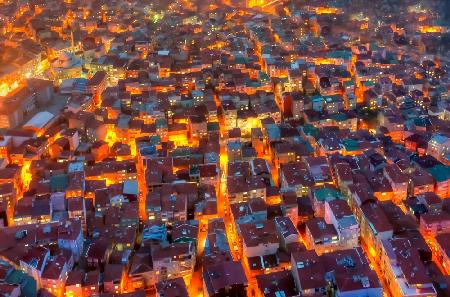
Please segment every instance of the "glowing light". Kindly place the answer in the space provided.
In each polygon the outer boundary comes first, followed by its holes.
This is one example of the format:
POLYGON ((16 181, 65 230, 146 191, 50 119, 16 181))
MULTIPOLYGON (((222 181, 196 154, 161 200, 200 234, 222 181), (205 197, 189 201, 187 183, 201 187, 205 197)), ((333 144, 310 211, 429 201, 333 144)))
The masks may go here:
POLYGON ((40 74, 41 74, 47 70, 49 66, 48 61, 49 60, 45 59, 41 61, 37 66, 36 72, 40 74))
POLYGON ((439 26, 420 26, 419 29, 421 33, 443 33, 443 27, 439 26))
POLYGON ((158 23, 161 19, 162 21, 163 15, 163 14, 154 14, 152 17, 152 22, 154 23, 158 23))
POLYGON ((115 143, 117 142, 117 137, 116 132, 111 129, 108 129, 107 132, 105 139, 106 141, 110 147, 115 143))
POLYGON ((8 84, 4 83, 3 82, 0 86, 0 96, 4 97, 5 96, 9 93, 9 88, 8 84))
POLYGON ((330 64, 337 64, 335 59, 329 58, 317 58, 315 61, 316 66, 317 65, 330 64))
POLYGON ((335 14, 339 12, 340 11, 336 8, 330 7, 319 7, 317 8, 316 9, 316 13, 319 14, 335 14))
POLYGON ((275 197, 271 197, 267 199, 266 203, 270 205, 277 205, 281 203, 281 197, 277 196, 275 197))
POLYGON ((371 246, 369 246, 369 251, 370 255, 374 258, 376 257, 376 253, 375 249, 371 246))
POLYGON ((251 8, 252 7, 264 6, 266 4, 264 0, 252 0, 248 1, 248 2, 247 6, 251 8))
POLYGON ((130 144, 130 148, 131 154, 132 156, 136 156, 137 152, 136 144, 137 143, 133 142, 130 144))
POLYGON ((24 191, 27 191, 32 179, 32 175, 30 171, 30 167, 31 163, 30 161, 25 161, 21 171, 21 177, 24 191))

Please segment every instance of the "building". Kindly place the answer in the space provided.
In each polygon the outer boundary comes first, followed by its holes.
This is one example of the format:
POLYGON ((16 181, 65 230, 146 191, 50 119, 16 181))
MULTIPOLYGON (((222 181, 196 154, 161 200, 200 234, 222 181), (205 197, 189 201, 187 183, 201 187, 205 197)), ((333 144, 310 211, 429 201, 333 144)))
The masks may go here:
POLYGON ((391 292, 396 296, 438 296, 432 282, 431 278, 427 275, 425 266, 420 257, 419 252, 409 239, 399 238, 393 239, 382 240, 381 262, 381 266, 391 292))
POLYGON ((247 259, 250 258, 276 254, 277 250, 280 245, 278 236, 276 232, 276 227, 274 221, 262 221, 264 222, 243 224, 239 225, 239 234, 242 240, 243 254, 247 259))
POLYGON ((450 152, 450 138, 444 135, 438 134, 436 134, 432 136, 432 138, 428 141, 427 154, 428 154, 434 157, 438 160, 443 162, 445 165, 449 165, 449 160, 448 155, 450 152))
POLYGON ((262 198, 264 201, 266 198, 266 185, 261 177, 255 176, 248 177, 240 176, 229 176, 227 179, 227 197, 231 204, 246 201, 253 198, 262 198))
POLYGON ((195 265, 195 256, 196 252, 195 243, 191 242, 186 242, 182 243, 176 243, 165 246, 158 246, 152 253, 153 269, 160 272, 156 276, 157 280, 163 280, 172 279, 180 277, 190 279, 195 265))
POLYGON ((49 260, 43 272, 41 277, 42 283, 42 287, 47 291, 51 293, 55 296, 61 297, 65 295, 65 286, 66 280, 68 276, 68 272, 72 269, 73 260, 71 264, 69 259, 62 255, 59 255, 49 260))
POLYGON ((232 296, 244 297, 247 296, 247 291, 248 281, 245 274, 243 266, 240 262, 226 261, 207 267, 203 272, 203 295, 207 297, 232 296))
POLYGON ((360 230, 359 225, 356 219, 349 206, 345 200, 337 200, 333 200, 325 202, 325 214, 324 219, 327 224, 332 224, 336 230, 338 234, 339 242, 339 247, 346 249, 356 247, 359 245, 359 238, 360 230))
POLYGON ((188 291, 183 279, 181 278, 177 278, 175 279, 158 282, 156 285, 157 297, 165 297, 174 296, 185 297, 189 297, 188 291))
POLYGON ((435 237, 436 245, 437 259, 442 263, 442 267, 444 268, 447 273, 449 273, 450 269, 450 233, 442 233, 444 234, 440 234, 435 237))
POLYGON ((317 296, 317 294, 330 294, 335 286, 335 292, 336 296, 369 296, 374 297, 383 295, 383 290, 375 272, 370 267, 366 257, 360 248, 356 248, 328 253, 319 256, 313 251, 297 252, 292 254, 291 261, 292 273, 297 291, 303 296, 317 296))

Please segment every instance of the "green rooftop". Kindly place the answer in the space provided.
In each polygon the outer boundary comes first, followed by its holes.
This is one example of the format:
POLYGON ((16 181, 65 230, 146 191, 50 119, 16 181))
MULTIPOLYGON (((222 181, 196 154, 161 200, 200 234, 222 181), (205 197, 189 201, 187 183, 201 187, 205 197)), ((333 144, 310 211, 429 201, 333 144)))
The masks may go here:
POLYGON ((219 123, 217 122, 208 122, 207 125, 207 131, 209 132, 214 131, 218 131, 220 130, 219 123))
POLYGON ((57 175, 50 177, 50 188, 52 192, 58 192, 65 191, 68 185, 68 176, 65 174, 59 174, 61 175, 57 175))
POLYGON ((431 168, 427 170, 433 177, 437 182, 442 182, 446 181, 450 179, 450 166, 441 165, 437 165, 431 168))
POLYGON ((192 165, 191 167, 190 165, 189 171, 189 175, 194 176, 199 174, 200 170, 199 166, 197 165, 192 165))
POLYGON ((240 56, 239 56, 235 58, 234 63, 235 64, 244 64, 248 63, 248 62, 247 58, 240 56))
POLYGON ((265 82, 270 81, 270 78, 268 74, 262 71, 259 71, 259 77, 260 81, 265 82))
POLYGON ((314 193, 314 195, 317 201, 321 202, 330 201, 337 199, 342 199, 342 195, 339 191, 332 189, 324 187, 325 188, 320 188, 315 190, 314 193))
POLYGON ((335 114, 331 116, 335 121, 340 122, 344 121, 348 119, 347 115, 343 113, 338 113, 336 114, 335 114))
POLYGON ((160 144, 161 140, 161 137, 158 135, 154 135, 149 137, 151 138, 149 139, 151 144, 155 145, 160 144))
POLYGON ((261 87, 261 82, 259 81, 255 81, 248 79, 247 80, 246 78, 245 83, 247 87, 251 87, 256 88, 261 87))
POLYGON ((351 51, 337 50, 336 51, 332 51, 328 53, 327 52, 327 57, 330 58, 338 59, 338 58, 346 60, 351 60, 352 56, 352 52, 351 51))
POLYGON ((359 149, 359 142, 353 139, 345 139, 342 141, 342 145, 344 145, 346 151, 354 151, 359 149))
POLYGON ((414 121, 414 125, 417 126, 422 127, 426 127, 427 125, 427 120, 422 118, 415 118, 414 121))
POLYGON ((312 102, 318 102, 323 101, 323 97, 320 95, 315 95, 311 97, 312 102))
POLYGON ((13 284, 20 285, 21 292, 21 296, 28 297, 33 297, 37 296, 37 287, 36 282, 32 277, 28 275, 24 272, 20 270, 15 270, 10 273, 9 273, 5 279, 5 282, 9 284, 13 284))
POLYGON ((162 128, 167 127, 167 123, 166 119, 157 119, 155 122, 156 127, 158 128, 162 128))
POLYGON ((302 126, 302 129, 305 134, 306 135, 310 136, 317 137, 318 133, 318 128, 317 128, 312 125, 308 124, 302 126))
POLYGON ((345 81, 344 84, 347 88, 349 86, 354 86, 355 84, 355 82, 351 80, 347 80, 349 81, 345 81))
POLYGON ((191 155, 191 148, 187 147, 180 147, 172 151, 172 156, 176 157, 189 156, 191 155))

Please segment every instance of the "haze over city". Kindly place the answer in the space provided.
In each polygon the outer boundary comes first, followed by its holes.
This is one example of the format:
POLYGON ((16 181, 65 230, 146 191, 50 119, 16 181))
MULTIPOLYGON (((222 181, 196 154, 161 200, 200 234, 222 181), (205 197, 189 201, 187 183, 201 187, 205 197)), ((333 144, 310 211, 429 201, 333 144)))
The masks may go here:
POLYGON ((301 296, 354 297, 450 297, 450 0, 0 0, 0 297, 293 297, 301 296))

